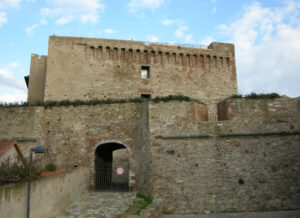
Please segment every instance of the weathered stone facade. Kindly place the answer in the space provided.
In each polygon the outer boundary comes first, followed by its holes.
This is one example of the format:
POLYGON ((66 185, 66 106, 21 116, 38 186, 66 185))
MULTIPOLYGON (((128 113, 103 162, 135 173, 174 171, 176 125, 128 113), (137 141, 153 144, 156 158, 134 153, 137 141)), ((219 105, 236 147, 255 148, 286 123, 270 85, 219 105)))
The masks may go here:
POLYGON ((299 209, 299 188, 300 150, 299 141, 300 117, 299 99, 281 98, 273 100, 247 100, 243 99, 229 100, 226 111, 230 111, 232 119, 214 122, 208 122, 206 109, 204 105, 192 102, 182 102, 176 101, 153 103, 155 102, 111 104, 94 106, 62 107, 55 107, 46 109, 42 107, 35 107, 8 109, 0 109, 0 138, 12 138, 17 136, 25 142, 19 143, 26 145, 26 137, 36 138, 38 143, 45 144, 48 153, 42 158, 45 163, 53 162, 60 168, 76 166, 90 166, 90 186, 93 186, 95 149, 104 142, 117 142, 127 146, 129 153, 131 176, 132 181, 130 185, 133 190, 141 192, 164 199, 164 212, 190 213, 271 210, 299 209), (14 124, 6 126, 6 122, 14 124), (33 130, 28 133, 29 126, 33 130))
POLYGON ((42 165, 52 162, 60 168, 77 167, 90 167, 90 187, 94 187, 96 149, 106 144, 121 145, 127 149, 130 169, 129 176, 129 189, 163 199, 164 213, 193 213, 300 209, 300 99, 283 97, 275 99, 228 99, 237 92, 235 69, 234 48, 232 44, 212 43, 207 50, 155 44, 146 45, 140 42, 82 38, 58 37, 52 36, 49 41, 49 53, 47 58, 32 57, 28 99, 30 103, 40 100, 45 101, 49 100, 107 98, 121 99, 138 97, 142 94, 150 94, 154 97, 172 94, 182 94, 204 102, 204 105, 195 100, 149 101, 130 103, 106 103, 95 105, 40 107, 34 106, 15 108, 0 108, 0 139, 18 139, 24 154, 37 143, 42 143, 48 151, 41 161, 42 165), (150 69, 150 78, 141 78, 141 68, 150 69), (30 85, 43 80, 45 85, 37 89, 30 85), (34 76, 33 69, 41 69, 39 78, 34 76), (33 90, 39 90, 37 95, 32 95, 33 90))
POLYGON ((108 98, 119 99, 139 97, 143 94, 149 94, 153 97, 181 94, 199 99, 205 102, 214 102, 238 93, 237 92, 234 45, 224 43, 213 43, 206 49, 185 47, 174 45, 165 45, 152 43, 148 45, 142 42, 131 41, 51 36, 49 40, 48 57, 43 56, 39 59, 37 55, 32 55, 28 98, 29 102, 48 100, 81 99, 103 99, 108 98), (149 78, 141 78, 141 67, 149 67, 149 78))
MULTIPOLYGON (((228 100, 226 111, 230 111, 232 120, 228 120, 213 122, 181 122, 181 129, 176 125, 171 124, 166 128, 165 124, 173 121, 167 116, 162 115, 161 111, 152 110, 150 122, 152 148, 152 172, 153 192, 154 196, 165 197, 165 212, 189 213, 247 211, 299 209, 299 201, 300 141, 299 130, 300 112, 300 99, 281 98, 273 100, 228 100)), ((178 119, 179 114, 173 117, 178 119)), ((225 110, 224 106, 221 110, 225 110)))

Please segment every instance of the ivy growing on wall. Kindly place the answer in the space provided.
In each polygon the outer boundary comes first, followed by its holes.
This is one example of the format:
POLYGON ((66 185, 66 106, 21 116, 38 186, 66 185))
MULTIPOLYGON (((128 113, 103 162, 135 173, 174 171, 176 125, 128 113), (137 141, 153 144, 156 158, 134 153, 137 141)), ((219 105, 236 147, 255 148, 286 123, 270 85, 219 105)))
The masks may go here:
POLYGON ((42 106, 46 108, 52 107, 67 106, 72 106, 77 107, 75 106, 90 105, 112 104, 121 103, 140 103, 146 101, 151 101, 155 103, 161 102, 178 101, 194 102, 199 103, 205 105, 204 103, 196 99, 193 99, 187 96, 179 95, 168 95, 170 96, 156 97, 152 99, 137 98, 123 99, 102 99, 80 100, 75 100, 73 101, 69 100, 55 101, 37 102, 33 104, 30 104, 26 102, 22 103, 0 103, 0 108, 10 108, 21 107, 38 106, 42 106))

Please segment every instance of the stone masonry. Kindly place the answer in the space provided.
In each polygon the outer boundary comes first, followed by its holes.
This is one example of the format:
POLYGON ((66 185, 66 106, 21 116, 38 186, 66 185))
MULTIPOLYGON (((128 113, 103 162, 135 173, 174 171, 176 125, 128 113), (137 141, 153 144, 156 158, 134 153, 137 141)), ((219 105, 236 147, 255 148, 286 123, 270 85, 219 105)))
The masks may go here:
POLYGON ((95 149, 105 142, 117 142, 125 145, 128 150, 130 167, 131 190, 144 193, 164 199, 164 213, 207 213, 222 212, 299 209, 299 186, 300 153, 299 144, 299 99, 282 98, 273 100, 230 100, 230 108, 232 119, 214 122, 208 122, 204 112, 205 106, 197 103, 176 101, 153 103, 155 102, 112 104, 89 106, 44 108, 40 107, 14 108, 0 108, 0 138, 12 138, 16 136, 25 142, 20 142, 21 147, 26 149, 26 137, 36 138, 37 142, 43 144, 47 149, 47 153, 43 158, 44 164, 52 162, 56 164, 59 168, 88 166, 90 170, 90 187, 93 187, 95 149), (29 125, 33 131, 27 134, 29 125))
POLYGON ((153 97, 181 94, 199 99, 205 102, 214 102, 238 93, 237 92, 234 45, 224 43, 213 43, 205 49, 184 47, 175 45, 168 45, 152 43, 148 45, 142 42, 119 40, 50 36, 49 41, 48 56, 32 55, 28 92, 28 102, 70 99, 68 100, 83 99, 103 99, 108 98, 119 99, 139 97, 143 94, 149 94, 153 97), (141 72, 144 66, 149 72, 148 78, 141 78, 141 72))
POLYGON ((237 93, 234 48, 233 44, 213 43, 206 49, 184 47, 172 45, 151 44, 147 45, 143 42, 51 36, 49 40, 49 51, 47 57, 32 56, 28 92, 29 107, 0 107, 0 139, 17 139, 25 156, 36 143, 43 144, 48 151, 40 161, 41 165, 53 163, 59 168, 79 167, 89 167, 90 186, 93 190, 97 165, 96 161, 97 149, 106 146, 121 146, 124 150, 123 159, 129 159, 129 190, 142 193, 163 200, 163 213, 189 214, 281 210, 300 210, 300 99, 284 97, 273 99, 233 99, 229 97, 237 93), (104 102, 94 105, 55 106, 51 107, 33 106, 36 101, 85 100, 96 99, 126 99, 130 98, 166 96, 171 95, 185 95, 194 99, 168 100, 118 103, 104 102))

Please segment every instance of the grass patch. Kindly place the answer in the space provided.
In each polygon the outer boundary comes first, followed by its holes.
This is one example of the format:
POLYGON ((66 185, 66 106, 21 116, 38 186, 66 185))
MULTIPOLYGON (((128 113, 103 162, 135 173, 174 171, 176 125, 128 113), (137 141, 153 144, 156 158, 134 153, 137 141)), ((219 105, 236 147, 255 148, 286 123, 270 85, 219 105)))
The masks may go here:
POLYGON ((80 100, 72 100, 74 101, 69 100, 55 101, 37 102, 32 104, 26 103, 28 102, 14 103, 0 103, 0 108, 14 108, 21 107, 38 106, 42 106, 46 108, 58 107, 63 106, 72 106, 77 107, 75 106, 90 105, 112 104, 121 103, 138 103, 146 101, 151 101, 155 103, 161 102, 176 101, 181 101, 194 102, 199 103, 205 105, 204 103, 196 99, 193 99, 187 96, 179 95, 168 95, 170 96, 156 97, 152 99, 137 98, 123 99, 102 99, 80 100))
POLYGON ((140 215, 141 211, 146 208, 146 207, 152 203, 152 199, 144 194, 138 193, 136 195, 136 200, 134 200, 134 201, 122 215, 117 216, 117 218, 125 218, 131 215, 140 215))
POLYGON ((136 211, 136 215, 139 215, 143 209, 144 209, 149 205, 152 203, 152 199, 150 197, 143 195, 145 194, 137 193, 136 196, 138 198, 140 198, 144 200, 144 201, 141 205, 139 209, 136 211))

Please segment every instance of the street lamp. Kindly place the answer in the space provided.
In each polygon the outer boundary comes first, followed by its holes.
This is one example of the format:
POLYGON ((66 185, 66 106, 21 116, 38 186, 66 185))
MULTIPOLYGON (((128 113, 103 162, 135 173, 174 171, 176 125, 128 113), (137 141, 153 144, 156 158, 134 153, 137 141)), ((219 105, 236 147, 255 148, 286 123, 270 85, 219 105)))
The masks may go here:
POLYGON ((28 187, 27 204, 27 218, 29 218, 30 210, 30 199, 31 183, 31 177, 32 161, 32 156, 33 152, 36 153, 45 153, 45 149, 42 145, 38 145, 34 148, 31 148, 30 151, 30 155, 29 168, 28 183, 28 187))

